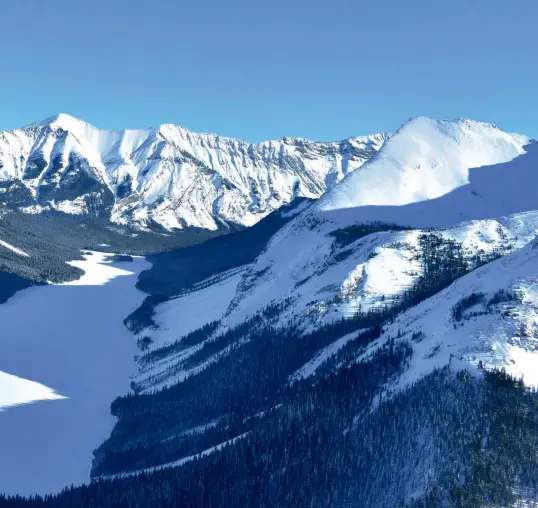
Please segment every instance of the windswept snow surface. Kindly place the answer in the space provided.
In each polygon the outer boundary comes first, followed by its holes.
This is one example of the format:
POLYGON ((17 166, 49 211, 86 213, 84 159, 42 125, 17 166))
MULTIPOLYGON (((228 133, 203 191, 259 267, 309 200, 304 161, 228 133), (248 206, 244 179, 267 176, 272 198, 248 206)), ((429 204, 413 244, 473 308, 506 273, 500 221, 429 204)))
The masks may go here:
POLYGON ((495 126, 470 120, 440 121, 416 117, 403 125, 394 136, 387 141, 379 153, 323 196, 315 207, 319 213, 339 222, 377 221, 392 222, 415 227, 444 227, 466 220, 491 218, 536 208, 536 197, 528 188, 529 181, 536 181, 538 174, 536 170, 537 150, 517 163, 505 164, 526 153, 526 147, 530 141, 526 136, 506 133, 495 126))
MULTIPOLYGON (((0 372, 0 390, 19 403, 62 396, 64 400, 47 400, 5 409, 0 416, 0 492, 11 494, 54 493, 71 484, 88 482, 93 450, 109 436, 115 422, 110 413, 110 404, 115 397, 129 391, 129 377, 137 371, 134 356, 137 352, 134 338, 123 324, 123 319, 143 301, 144 294, 135 289, 138 273, 150 264, 137 257, 133 262, 105 263, 106 253, 92 253, 83 261, 72 262, 86 272, 80 280, 65 284, 34 287, 21 291, 0 307, 1 334, 0 339, 0 372)), ((9 401, 5 394, 0 397, 0 403, 9 401)))

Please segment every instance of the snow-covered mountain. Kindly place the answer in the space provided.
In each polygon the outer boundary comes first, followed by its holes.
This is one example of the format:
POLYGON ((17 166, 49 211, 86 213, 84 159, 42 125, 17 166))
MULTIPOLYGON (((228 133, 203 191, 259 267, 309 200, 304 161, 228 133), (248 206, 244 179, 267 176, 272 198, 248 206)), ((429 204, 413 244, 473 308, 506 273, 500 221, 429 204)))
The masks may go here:
MULTIPOLYGON (((347 237, 329 233, 325 238, 327 243, 324 249, 318 246, 316 250, 305 249, 304 255, 309 254, 307 261, 298 253, 288 265, 283 261, 293 257, 284 255, 274 265, 268 264, 267 255, 270 249, 262 253, 253 263, 223 272, 197 284, 189 290, 156 306, 152 326, 139 332, 139 337, 151 338, 150 350, 166 347, 186 335, 212 322, 218 321, 219 325, 209 337, 209 341, 226 331, 242 324, 268 307, 279 306, 279 319, 271 324, 272 328, 283 329, 293 327, 298 336, 307 334, 344 319, 350 319, 359 314, 397 306, 408 291, 421 282, 424 275, 423 259, 427 254, 424 240, 432 236, 449 245, 455 245, 460 249, 463 261, 471 269, 498 257, 517 252, 534 239, 538 231, 538 210, 494 219, 465 222, 450 228, 431 230, 399 230, 377 226, 347 237), (208 308, 203 314, 195 312, 200 306, 208 308)), ((145 364, 137 379, 143 389, 152 389, 156 386, 168 386, 196 372, 197 367, 181 368, 198 349, 194 348, 176 356, 172 355, 154 364, 145 364)))
POLYGON ((534 164, 526 159, 518 166, 499 166, 526 152, 524 147, 529 144, 529 137, 504 132, 494 125, 463 119, 452 121, 440 121, 419 117, 407 121, 389 141, 379 155, 356 174, 349 177, 319 202, 318 211, 345 222, 347 215, 351 222, 373 220, 425 227, 437 227, 475 218, 490 218, 522 210, 524 206, 533 206, 535 201, 528 202, 529 193, 518 195, 533 176, 534 164))
POLYGON ((326 143, 293 138, 250 144, 237 139, 191 132, 177 125, 164 125, 144 130, 105 131, 65 114, 61 114, 19 130, 0 132, 0 188, 3 206, 34 213, 49 208, 72 214, 86 214, 109 217, 115 222, 137 226, 147 229, 181 229, 192 227, 214 230, 224 226, 250 226, 274 210, 298 197, 317 198, 348 174, 358 168, 380 149, 390 135, 380 134, 326 143))
MULTIPOLYGON (((293 150, 283 160, 301 160, 301 169, 323 167, 326 191, 319 200, 299 199, 238 232, 182 249, 149 256, 153 267, 140 275, 137 287, 150 295, 125 321, 138 340, 137 366, 129 395, 117 398, 110 407, 118 422, 110 436, 95 452, 91 476, 104 480, 60 495, 72 503, 134 497, 134 504, 178 492, 187 506, 235 506, 240 499, 257 506, 303 506, 295 485, 304 486, 310 506, 423 507, 514 506, 515 499, 534 499, 538 482, 536 466, 538 397, 506 373, 538 388, 536 369, 538 337, 537 246, 538 224, 538 143, 524 136, 507 133, 492 125, 468 120, 439 121, 415 117, 389 138, 370 138, 369 160, 353 160, 362 167, 338 173, 334 185, 326 180, 334 167, 343 168, 342 151, 311 159, 297 152, 299 144, 321 151, 320 144, 282 140, 278 150, 293 150), (111 494, 105 481, 112 478, 125 488, 111 494)), ((88 192, 104 202, 108 191, 114 220, 153 220, 168 227, 176 226, 150 208, 155 215, 135 215, 146 206, 140 199, 131 211, 117 199, 121 168, 133 169, 133 182, 141 181, 136 156, 128 155, 119 166, 100 165, 104 192, 88 192)), ((248 146, 170 127, 179 138, 163 141, 163 153, 178 152, 183 131, 197 160, 205 160, 211 146, 222 146, 220 167, 231 168, 230 147, 248 146)), ((128 153, 143 154, 144 164, 161 168, 147 178, 153 183, 172 166, 161 157, 154 162, 144 147, 156 132, 147 132, 139 145, 132 134, 128 153)), ((78 134, 105 161, 117 133, 91 134, 93 128, 78 134)), ((21 261, 35 254, 29 241, 19 241, 12 235, 3 237, 3 255, 21 261)), ((200 220, 207 228, 234 222, 217 206, 211 223, 200 220)), ((293 191, 286 199, 322 195, 293 191)), ((276 158, 261 158, 268 172, 276 158)), ((253 146, 257 151, 277 146, 270 143, 253 146)), ((303 185, 294 165, 288 172, 303 185)))
POLYGON ((308 316, 308 321, 337 319, 353 313, 360 307, 364 310, 408 287, 418 275, 417 244, 420 228, 442 227, 441 235, 462 244, 469 257, 497 249, 512 249, 527 243, 535 235, 538 198, 531 182, 538 180, 538 145, 524 136, 508 134, 491 125, 467 120, 444 122, 418 118, 409 121, 387 142, 376 156, 325 194, 322 198, 278 231, 255 261, 245 269, 232 299, 226 307, 226 322, 235 325, 266 306, 293 297, 297 301, 290 309, 290 317, 308 316), (393 231, 402 227, 411 231, 393 231), (360 224, 368 224, 361 230, 360 224))
MULTIPOLYGON (((538 199, 532 182, 538 181, 538 144, 523 136, 507 134, 493 126, 467 120, 440 122, 427 119, 414 119, 403 126, 385 145, 378 155, 323 196, 319 201, 280 230, 271 240, 266 249, 244 276, 242 287, 249 289, 238 293, 232 315, 244 306, 257 308, 269 304, 275 297, 286 298, 290 291, 304 292, 311 301, 311 306, 328 304, 321 288, 345 283, 356 286, 378 266, 380 277, 386 280, 388 273, 400 272, 406 253, 385 248, 393 242, 409 243, 407 233, 390 235, 384 250, 381 243, 378 252, 387 257, 382 263, 379 257, 363 267, 364 259, 353 265, 353 241, 370 232, 392 230, 403 227, 409 229, 440 227, 450 230, 463 221, 476 221, 463 228, 467 243, 472 236, 487 238, 489 243, 499 242, 491 237, 500 234, 505 238, 520 238, 520 228, 534 235, 534 213, 524 214, 538 209, 538 199), (334 272, 321 286, 311 290, 300 287, 327 272, 334 272), (347 263, 355 272, 337 272, 347 263), (339 246, 338 237, 343 237, 343 245, 339 246), (360 224, 369 225, 361 231, 360 224), (500 220, 510 214, 513 218, 500 220)), ((403 284, 409 283, 409 276, 393 275, 403 284)), ((379 297, 386 291, 393 291, 389 286, 379 287, 379 297)), ((409 264, 402 271, 413 272, 417 269, 409 264)), ((368 256, 376 254, 371 247, 368 256)))
MULTIPOLYGON (((291 326, 305 334, 357 314, 393 305, 423 277, 424 235, 432 234, 459 247, 469 268, 522 248, 534 238, 538 229, 538 199, 530 182, 538 180, 538 145, 524 136, 508 134, 494 126, 468 120, 445 122, 417 118, 409 121, 385 144, 378 154, 357 171, 350 175, 278 231, 255 260, 215 275, 157 306, 153 321, 155 328, 140 332, 139 337, 149 337, 151 350, 168 346, 180 337, 214 321, 220 324, 212 333, 214 338, 275 305, 279 307, 279 321, 270 325, 281 329, 291 326), (211 302, 209 311, 202 315, 193 311, 202 302, 211 302)), ((197 352, 195 348, 176 357, 162 359, 156 364, 145 364, 137 380, 143 389, 170 385, 198 371, 199 366, 189 364, 188 357, 197 352)))

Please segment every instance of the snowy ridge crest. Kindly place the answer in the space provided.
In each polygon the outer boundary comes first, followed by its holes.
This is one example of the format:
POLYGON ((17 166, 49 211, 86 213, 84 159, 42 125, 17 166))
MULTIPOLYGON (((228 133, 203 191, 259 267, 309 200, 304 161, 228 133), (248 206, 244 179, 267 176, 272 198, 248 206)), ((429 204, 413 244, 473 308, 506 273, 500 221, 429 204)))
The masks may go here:
POLYGON ((65 114, 60 114, 19 130, 0 132, 0 183, 18 197, 16 202, 8 199, 2 205, 34 212, 46 209, 55 209, 69 213, 110 217, 117 223, 134 224, 146 229, 174 229, 197 228, 216 230, 224 226, 250 226, 271 212, 299 197, 317 198, 351 172, 358 168, 380 149, 390 135, 384 134, 351 138, 337 142, 314 142, 303 139, 286 138, 254 144, 212 134, 195 133, 176 125, 166 124, 154 128, 138 130, 105 131, 65 114))
POLYGON ((326 211, 371 206, 398 206, 437 198, 469 183, 470 169, 507 162, 525 153, 524 146, 531 142, 527 136, 505 133, 496 126, 467 119, 460 119, 453 121, 440 121, 417 117, 404 124, 386 144, 383 150, 357 173, 346 178, 343 183, 323 197, 319 204, 319 210, 326 211))

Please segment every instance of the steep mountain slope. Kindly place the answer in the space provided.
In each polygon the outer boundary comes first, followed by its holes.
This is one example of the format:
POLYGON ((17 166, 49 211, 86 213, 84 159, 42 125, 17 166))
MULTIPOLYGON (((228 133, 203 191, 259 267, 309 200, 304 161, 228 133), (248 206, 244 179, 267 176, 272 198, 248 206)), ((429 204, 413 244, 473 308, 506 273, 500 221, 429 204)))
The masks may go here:
MULTIPOLYGON (((534 352, 536 257, 537 250, 534 239, 525 247, 473 271, 459 269, 466 264, 456 243, 432 243, 436 256, 423 244, 418 268, 428 275, 407 290, 407 296, 373 313, 365 313, 304 333, 285 317, 286 303, 265 308, 258 316, 212 339, 213 325, 201 329, 164 348, 151 351, 140 358, 143 368, 152 365, 175 375, 174 383, 160 391, 117 399, 112 408, 120 421, 110 439, 96 452, 95 475, 126 474, 125 489, 139 489, 140 482, 149 481, 179 489, 185 506, 203 504, 231 506, 242 496, 261 506, 304 506, 285 478, 299 479, 314 506, 416 506, 424 506, 424 499, 432 497, 427 506, 439 506, 439 494, 450 507, 474 506, 468 498, 494 496, 498 501, 490 506, 508 506, 516 494, 531 492, 538 479, 535 463, 538 398, 504 375, 478 369, 504 366, 511 374, 524 374, 526 383, 536 382, 532 367, 534 352), (433 296, 425 299, 414 291, 433 281, 433 296), (273 478, 270 485, 262 488, 260 478, 273 478), (399 305, 399 317, 390 310, 399 305), (189 366, 190 372, 175 368, 189 366), (178 470, 164 473, 159 468, 178 470), (461 492, 462 477, 466 488, 461 492)), ((218 281, 213 286, 215 297, 227 298, 218 281)), ((436 237, 441 233, 428 231, 423 237, 436 237)), ((520 222, 521 216, 506 222, 520 222)), ((464 224, 459 233, 470 230, 464 224)))
MULTIPOLYGON (((312 204, 312 200, 300 198, 263 218, 255 225, 237 232, 221 236, 193 246, 156 254, 147 258, 152 264, 151 268, 140 275, 137 288, 150 294, 142 306, 126 319, 126 324, 133 332, 137 333, 154 324, 153 319, 156 306, 177 297, 204 287, 209 287, 211 292, 215 282, 226 279, 233 274, 237 275, 262 252, 275 232, 312 204)), ((207 319, 209 313, 197 314, 198 318, 207 319)))
POLYGON ((405 373, 399 378, 395 387, 400 390, 438 368, 453 362, 461 367, 466 365, 491 369, 502 368, 517 379, 522 378, 526 385, 538 387, 538 376, 536 369, 538 357, 538 241, 536 237, 521 249, 479 268, 455 281, 451 286, 403 313, 385 328, 383 333, 357 361, 362 361, 390 339, 396 343, 406 341, 412 345, 413 354, 405 373))
POLYGON ((4 207, 22 209, 32 214, 46 208, 70 213, 112 218, 114 222, 155 230, 197 228, 216 230, 223 227, 248 226, 297 197, 316 198, 366 161, 380 148, 389 136, 385 134, 354 138, 332 143, 317 143, 302 139, 287 138, 255 144, 209 134, 193 133, 176 125, 165 125, 145 130, 105 131, 63 114, 19 130, 0 133, 0 181, 4 207))
MULTIPOLYGON (((284 330, 292 326, 297 337, 363 313, 378 312, 398 305, 415 286, 424 284, 423 279, 432 275, 424 268, 424 259, 442 255, 448 249, 453 249, 461 259, 462 270, 457 276, 522 247, 534 238, 538 229, 538 211, 493 220, 465 222, 452 228, 434 230, 396 230, 392 227, 375 226, 352 231, 356 236, 328 236, 326 248, 308 256, 308 262, 264 270, 260 265, 265 259, 265 251, 254 262, 207 279, 163 303, 156 303, 151 321, 135 320, 141 328, 133 327, 149 351, 155 350, 156 362, 144 361, 142 370, 136 380, 142 390, 152 390, 156 384, 160 386, 170 385, 198 370, 201 365, 190 359, 200 348, 182 350, 180 337, 194 331, 193 325, 208 326, 217 319, 218 325, 204 332, 205 341, 211 343, 227 330, 233 329, 268 308, 278 307, 278 320, 271 322, 271 327, 284 330), (194 307, 211 301, 211 310, 191 317, 194 307)), ((322 353, 325 357, 337 352, 333 350, 322 353)), ((214 361, 222 357, 216 352, 214 361)))
MULTIPOLYGON (((260 256, 243 271, 234 296, 228 304, 223 323, 227 326, 235 326, 265 307, 293 299, 284 321, 301 319, 303 327, 315 327, 388 302, 413 284, 420 274, 417 258, 421 250, 418 240, 421 231, 404 231, 410 227, 445 226, 440 233, 443 238, 461 243, 468 261, 479 256, 498 255, 522 246, 535 235, 538 200, 530 183, 537 178, 537 145, 523 136, 506 134, 494 126, 470 121, 438 122, 426 119, 414 119, 407 123, 384 145, 379 154, 331 190, 315 204, 296 217, 276 233, 260 256), (350 194, 365 200, 385 192, 385 197, 377 199, 381 203, 405 203, 400 206, 348 206, 350 194), (422 174, 426 183, 420 192, 409 194, 412 180, 416 187, 422 185, 422 174), (413 158, 418 152, 421 163, 412 165, 413 158), (473 164, 494 164, 473 170, 473 164), (471 221, 447 228, 464 219, 471 221), (407 203, 409 199, 420 200, 413 204, 407 203)), ((149 270, 150 276, 159 278, 158 272, 149 270)))
MULTIPOLYGON (((492 126, 469 121, 439 122, 418 118, 406 124, 386 144, 380 153, 359 170, 356 176, 351 175, 330 191, 315 205, 292 221, 275 235, 264 252, 244 276, 244 286, 250 288, 243 304, 261 307, 268 304, 277 294, 287 295, 294 286, 306 281, 314 274, 326 271, 328 266, 336 264, 333 256, 350 256, 350 251, 342 247, 369 232, 403 228, 448 227, 463 221, 482 219, 486 229, 482 233, 480 223, 475 226, 474 235, 487 237, 496 230, 495 218, 538 209, 538 199, 530 183, 538 178, 538 144, 529 142, 525 137, 507 134, 492 126), (429 159, 418 168, 407 164, 418 150, 427 153, 429 159), (422 176, 428 185, 422 193, 409 194, 413 187, 422 185, 422 176), (364 200, 364 206, 349 206, 351 195, 364 200), (379 206, 370 206, 373 200, 384 192, 386 197, 378 198, 379 206), (472 165, 477 163, 494 164, 474 169, 472 165), (435 186, 432 174, 439 180, 435 186), (451 158, 447 163, 447 151, 451 158)), ((401 255, 378 265, 399 271, 401 255)), ((527 228, 525 219, 515 216, 508 228, 527 228)), ((235 312, 243 305, 239 295, 235 312)), ((357 267, 356 279, 363 270, 357 267)), ((511 234, 501 228, 501 234, 511 234)), ((401 237, 391 241, 402 241, 401 237)))

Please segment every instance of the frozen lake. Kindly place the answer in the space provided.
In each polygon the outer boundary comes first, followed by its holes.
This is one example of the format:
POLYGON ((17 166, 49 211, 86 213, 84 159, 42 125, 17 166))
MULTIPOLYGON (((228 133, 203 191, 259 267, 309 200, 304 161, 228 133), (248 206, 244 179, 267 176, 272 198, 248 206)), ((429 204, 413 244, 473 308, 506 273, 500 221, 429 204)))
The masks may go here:
POLYGON ((133 356, 138 352, 134 336, 123 326, 123 319, 141 303, 146 295, 135 288, 139 272, 151 266, 146 260, 135 258, 133 262, 104 263, 105 254, 94 253, 82 261, 72 262, 85 271, 85 275, 77 281, 61 285, 34 287, 21 291, 0 307, 0 445, 0 492, 11 494, 42 494, 60 491, 64 486, 88 482, 93 450, 107 438, 115 423, 115 418, 110 415, 110 404, 115 397, 129 391, 130 376, 137 372, 133 356))

